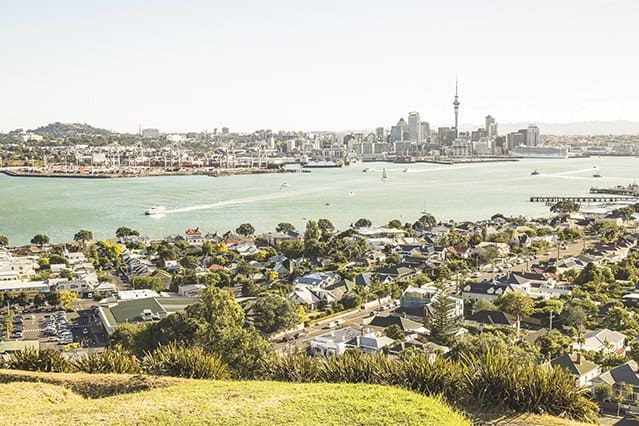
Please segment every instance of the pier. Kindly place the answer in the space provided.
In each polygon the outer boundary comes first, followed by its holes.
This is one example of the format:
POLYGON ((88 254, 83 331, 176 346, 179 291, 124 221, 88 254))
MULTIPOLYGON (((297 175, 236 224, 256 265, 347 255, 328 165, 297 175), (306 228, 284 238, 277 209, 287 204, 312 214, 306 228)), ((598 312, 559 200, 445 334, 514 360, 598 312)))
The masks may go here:
POLYGON ((621 186, 610 188, 598 188, 594 187, 590 188, 590 194, 606 194, 626 196, 633 197, 639 197, 639 186, 632 184, 634 185, 629 185, 625 187, 621 186))
POLYGON ((530 202, 534 202, 555 203, 562 201, 573 201, 581 203, 592 203, 609 202, 630 201, 634 201, 637 199, 634 197, 620 196, 530 196, 530 202))

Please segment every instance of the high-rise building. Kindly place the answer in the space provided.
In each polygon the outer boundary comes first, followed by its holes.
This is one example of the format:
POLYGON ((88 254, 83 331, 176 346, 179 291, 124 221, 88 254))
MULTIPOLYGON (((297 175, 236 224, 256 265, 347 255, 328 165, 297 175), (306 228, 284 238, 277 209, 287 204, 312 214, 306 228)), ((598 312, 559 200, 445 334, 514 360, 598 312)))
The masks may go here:
POLYGON ((414 112, 409 112, 408 117, 408 140, 412 142, 420 142, 419 137, 419 130, 418 128, 420 120, 420 116, 418 112, 412 111, 414 112))
POLYGON ((528 127, 527 132, 526 145, 535 147, 539 145, 539 131, 538 127, 534 124, 530 124, 528 127))
POLYGON ((453 104, 454 106, 455 126, 454 125, 455 137, 459 136, 458 117, 459 107, 460 103, 458 97, 458 83, 456 78, 456 82, 455 95, 453 104))
POLYGON ((377 141, 380 142, 386 142, 387 136, 386 129, 383 127, 377 127, 375 131, 377 141))
MULTIPOLYGON (((524 133, 523 134, 521 129, 517 132, 513 132, 508 134, 506 138, 507 148, 510 149, 520 145, 524 145, 526 142, 526 137, 524 133)), ((527 129, 522 129, 525 130, 527 129)))
POLYGON ((485 116, 485 129, 487 137, 491 140, 493 140, 498 136, 498 132, 496 120, 490 115, 485 116))
POLYGON ((401 141, 405 140, 407 135, 408 130, 408 126, 406 122, 402 117, 396 125, 391 127, 390 142, 394 142, 401 141))
POLYGON ((420 137, 419 140, 421 142, 428 142, 430 139, 430 126, 428 122, 422 121, 421 121, 418 128, 420 137))

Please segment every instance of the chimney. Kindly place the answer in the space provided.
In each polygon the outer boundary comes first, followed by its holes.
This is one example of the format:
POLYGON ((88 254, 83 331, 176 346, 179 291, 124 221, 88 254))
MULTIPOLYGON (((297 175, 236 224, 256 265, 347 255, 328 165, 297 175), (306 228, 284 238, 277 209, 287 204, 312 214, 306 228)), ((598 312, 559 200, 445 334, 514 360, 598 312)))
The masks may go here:
POLYGON ((582 363, 582 356, 581 352, 577 352, 576 355, 576 363, 579 365, 583 364, 582 363))

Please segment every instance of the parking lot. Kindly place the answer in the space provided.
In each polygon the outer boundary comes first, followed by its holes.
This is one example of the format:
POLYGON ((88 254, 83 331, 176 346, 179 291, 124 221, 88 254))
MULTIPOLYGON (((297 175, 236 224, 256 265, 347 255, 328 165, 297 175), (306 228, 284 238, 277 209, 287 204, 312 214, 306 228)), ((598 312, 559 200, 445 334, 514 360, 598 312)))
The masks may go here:
POLYGON ((41 348, 54 348, 71 349, 80 347, 85 348, 93 348, 105 344, 102 327, 95 321, 93 309, 86 309, 70 312, 66 312, 54 307, 37 309, 26 309, 16 312, 13 322, 15 328, 9 338, 16 340, 39 340, 41 348))

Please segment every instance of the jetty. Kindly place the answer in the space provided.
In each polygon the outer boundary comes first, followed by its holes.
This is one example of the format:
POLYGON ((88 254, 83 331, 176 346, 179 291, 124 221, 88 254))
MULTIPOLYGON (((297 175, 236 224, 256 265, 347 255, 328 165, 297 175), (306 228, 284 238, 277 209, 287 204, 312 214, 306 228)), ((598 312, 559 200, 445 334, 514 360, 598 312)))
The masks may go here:
POLYGON ((590 194, 604 194, 619 195, 633 197, 639 197, 639 185, 635 184, 633 184, 626 186, 617 186, 610 188, 600 188, 594 187, 590 188, 590 194))
POLYGON ((600 196, 530 196, 530 202, 556 203, 562 201, 573 201, 581 203, 595 203, 610 202, 631 201, 635 201, 637 197, 619 196, 609 195, 607 196, 604 195, 600 196))

